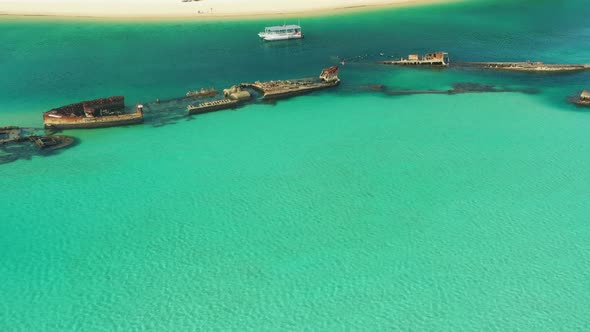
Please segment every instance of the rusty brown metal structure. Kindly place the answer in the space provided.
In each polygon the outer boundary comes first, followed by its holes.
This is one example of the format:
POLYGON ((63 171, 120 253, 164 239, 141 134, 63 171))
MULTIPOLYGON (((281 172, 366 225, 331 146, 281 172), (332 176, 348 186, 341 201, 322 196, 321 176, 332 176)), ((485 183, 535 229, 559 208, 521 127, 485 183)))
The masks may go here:
POLYGON ((340 85, 340 80, 338 76, 339 68, 335 66, 322 70, 319 79, 285 80, 271 81, 263 82, 257 81, 253 83, 244 83, 240 84, 240 87, 245 88, 250 88, 262 93, 263 99, 269 100, 285 98, 304 94, 319 90, 330 88, 340 85))
POLYGON ((188 105, 187 108, 188 114, 191 115, 199 114, 217 111, 236 107, 239 103, 239 101, 235 99, 231 99, 227 98, 228 99, 223 99, 205 102, 197 105, 196 106, 192 105, 188 105))
POLYGON ((138 105, 134 113, 125 113, 125 105, 123 96, 112 96, 114 97, 103 98, 87 101, 72 104, 53 109, 43 114, 44 124, 46 128, 61 129, 88 128, 95 128, 137 124, 143 122, 143 105, 138 105))
POLYGON ((444 67, 448 66, 450 62, 449 58, 448 53, 444 52, 435 52, 431 53, 428 53, 420 57, 419 55, 415 54, 411 54, 406 58, 400 58, 396 60, 383 61, 378 63, 389 65, 410 66, 440 66, 444 67))

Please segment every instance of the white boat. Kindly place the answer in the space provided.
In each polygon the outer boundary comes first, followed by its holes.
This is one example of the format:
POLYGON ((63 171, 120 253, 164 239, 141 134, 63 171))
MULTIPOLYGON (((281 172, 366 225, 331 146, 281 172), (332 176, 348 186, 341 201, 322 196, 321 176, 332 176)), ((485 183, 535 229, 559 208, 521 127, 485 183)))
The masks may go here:
POLYGON ((284 25, 278 26, 266 27, 264 32, 261 32, 257 35, 261 38, 266 41, 273 41, 293 39, 298 39, 303 38, 303 34, 299 25, 284 25))

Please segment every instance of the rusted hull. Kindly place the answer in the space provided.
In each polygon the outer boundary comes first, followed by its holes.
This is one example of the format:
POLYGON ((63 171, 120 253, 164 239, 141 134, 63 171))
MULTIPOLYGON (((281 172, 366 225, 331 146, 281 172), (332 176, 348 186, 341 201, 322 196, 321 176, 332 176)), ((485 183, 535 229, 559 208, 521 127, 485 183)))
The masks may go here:
POLYGON ((85 101, 64 106, 50 110, 51 113, 61 115, 68 115, 83 116, 87 113, 93 113, 97 110, 106 110, 115 112, 124 110, 125 105, 123 96, 115 96, 111 97, 103 98, 93 100, 85 101))
POLYGON ((269 92, 264 94, 263 98, 268 100, 288 98, 289 97, 301 95, 325 89, 334 87, 340 84, 337 82, 333 82, 335 83, 325 84, 321 85, 321 86, 306 88, 290 91, 269 92))
POLYGON ((107 116, 91 118, 79 117, 67 117, 57 118, 49 117, 46 113, 44 116, 44 124, 45 128, 58 129, 87 129, 131 125, 143 123, 143 113, 139 112, 131 114, 126 114, 115 116, 107 116))
POLYGON ((71 137, 62 135, 57 135, 53 136, 30 136, 29 140, 33 142, 40 150, 49 151, 60 149, 68 146, 73 144, 75 140, 71 137))
MULTIPOLYGON (((301 86, 295 88, 288 84, 286 84, 282 87, 278 87, 273 89, 266 89, 262 86, 258 84, 250 84, 248 83, 242 84, 242 87, 255 89, 263 94, 263 99, 267 100, 271 100, 282 99, 291 97, 310 93, 316 91, 334 87, 338 86, 340 83, 340 81, 333 81, 335 82, 323 83, 314 83, 307 86, 301 86)), ((278 82, 279 86, 282 83, 278 82)))

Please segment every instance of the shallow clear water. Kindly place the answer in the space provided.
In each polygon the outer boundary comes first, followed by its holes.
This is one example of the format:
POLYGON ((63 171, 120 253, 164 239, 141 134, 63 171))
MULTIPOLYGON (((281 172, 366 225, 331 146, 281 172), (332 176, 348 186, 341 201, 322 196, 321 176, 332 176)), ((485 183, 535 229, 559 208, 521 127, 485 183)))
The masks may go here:
MULTIPOLYGON (((0 329, 5 330, 375 330, 586 330, 589 326, 590 301, 589 184, 590 147, 587 143, 590 113, 565 103, 565 97, 589 86, 590 74, 540 75, 451 70, 436 71, 378 67, 368 60, 344 65, 341 88, 272 104, 258 104, 223 112, 123 128, 65 131, 79 139, 79 145, 49 157, 35 157, 0 166, 1 191, 0 254, 0 329), (456 82, 477 82, 512 88, 535 88, 538 94, 512 93, 394 96, 356 90, 366 84, 383 84, 392 89, 449 89, 456 82)), ((583 1, 556 3, 534 1, 493 1, 380 11, 301 20, 308 36, 302 42, 261 44, 254 33, 273 21, 132 23, 0 21, 0 125, 41 126, 41 111, 82 99, 124 94, 129 104, 173 97, 200 86, 224 87, 243 81, 313 76, 342 57, 393 55, 444 49, 457 61, 502 60, 542 60, 548 62, 590 62, 590 31, 585 20, 590 12, 583 1)))

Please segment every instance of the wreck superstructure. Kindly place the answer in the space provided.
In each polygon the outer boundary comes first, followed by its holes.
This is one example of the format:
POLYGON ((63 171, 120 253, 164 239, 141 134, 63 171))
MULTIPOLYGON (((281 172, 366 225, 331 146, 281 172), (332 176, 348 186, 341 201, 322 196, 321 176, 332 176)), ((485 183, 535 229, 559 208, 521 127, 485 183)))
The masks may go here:
POLYGON ((418 54, 411 54, 406 58, 401 58, 397 60, 382 61, 381 64, 391 65, 408 66, 439 66, 446 67, 449 65, 450 61, 448 53, 444 52, 436 52, 432 53, 428 53, 420 57, 418 54))
POLYGON ((53 109, 43 114, 44 125, 46 128, 59 129, 94 128, 107 127, 137 124, 143 122, 143 106, 139 103, 133 113, 125 113, 124 96, 112 96, 114 97, 103 98, 72 104, 53 109))
POLYGON ((262 93, 264 99, 270 100, 273 99, 279 99, 309 93, 315 91, 334 87, 340 85, 340 80, 338 76, 339 69, 336 65, 323 70, 318 79, 314 80, 309 79, 295 80, 284 80, 263 82, 257 81, 253 83, 244 83, 240 84, 240 87, 253 89, 262 93))

